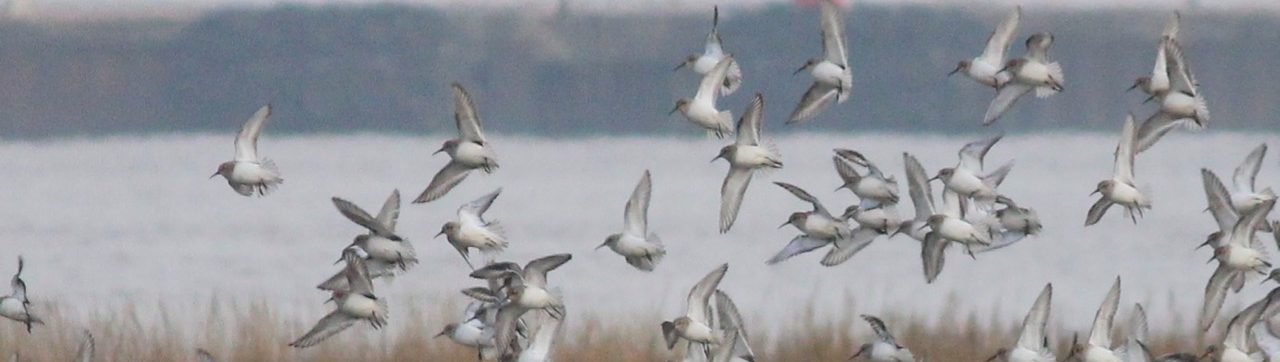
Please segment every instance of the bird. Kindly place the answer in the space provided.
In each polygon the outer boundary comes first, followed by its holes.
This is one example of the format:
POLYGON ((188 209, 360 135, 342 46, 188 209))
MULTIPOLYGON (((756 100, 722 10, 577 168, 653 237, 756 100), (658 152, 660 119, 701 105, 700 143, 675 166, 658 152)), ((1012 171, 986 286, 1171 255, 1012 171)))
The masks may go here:
POLYGON ((464 294, 478 299, 469 303, 463 313, 462 322, 448 324, 433 338, 447 337, 453 342, 463 346, 476 349, 478 360, 492 360, 498 357, 494 343, 496 316, 499 306, 501 290, 492 290, 488 288, 478 287, 462 291, 464 294), (476 295, 478 290, 485 291, 476 295))
POLYGON ((334 291, 330 300, 335 302, 336 308, 324 317, 310 330, 301 337, 288 345, 295 348, 307 348, 315 345, 361 321, 367 321, 374 329, 379 329, 387 323, 388 313, 388 307, 385 299, 379 299, 374 293, 374 289, 363 260, 357 253, 354 248, 349 248, 344 254, 344 260, 347 264, 345 272, 350 286, 350 291, 334 291))
POLYGON ((1001 73, 1000 69, 1005 66, 1005 60, 1011 40, 1017 32, 1021 16, 1021 6, 1016 6, 995 29, 990 35, 983 51, 980 55, 970 60, 963 60, 958 63, 957 67, 947 75, 950 76, 957 73, 961 73, 979 83, 989 87, 995 88, 1003 81, 1009 81, 1000 77, 1008 77, 1009 73, 1001 73))
POLYGON ((1053 285, 1049 283, 1043 288, 1023 322, 1018 340, 1012 349, 1002 348, 986 361, 998 360, 1009 362, 1056 362, 1056 358, 1049 346, 1049 341, 1045 331, 1050 314, 1053 285))
POLYGON ((782 182, 774 183, 802 200, 810 203, 813 207, 813 211, 792 213, 786 222, 778 227, 791 225, 803 233, 795 237, 780 251, 765 262, 770 265, 784 261, 794 256, 829 245, 834 245, 822 262, 823 266, 835 266, 847 260, 874 240, 878 233, 867 229, 852 229, 840 218, 835 217, 813 196, 804 190, 794 185, 782 182))
POLYGON ((1038 235, 1043 228, 1037 212, 1033 209, 1019 206, 1011 199, 1003 195, 997 197, 996 202, 1006 207, 995 211, 994 216, 998 222, 1000 235, 993 240, 992 244, 985 246, 979 246, 972 249, 974 254, 988 252, 1010 246, 1024 239, 1029 236, 1038 235))
POLYGON ((470 276, 482 279, 492 279, 496 276, 510 280, 505 287, 507 295, 496 315, 494 344, 497 348, 499 356, 519 355, 512 347, 519 319, 529 310, 546 310, 552 318, 564 318, 566 308, 557 290, 549 289, 546 274, 573 259, 571 254, 554 254, 530 261, 522 269, 513 263, 495 263, 474 271, 470 276))
POLYGON ((1232 318, 1228 324, 1221 343, 1209 346, 1203 357, 1207 357, 1211 360, 1223 362, 1255 362, 1265 360, 1261 352, 1251 352, 1250 332, 1259 321, 1266 320, 1275 314, 1280 306, 1280 288, 1275 288, 1259 301, 1251 304, 1232 318))
POLYGON ((710 361, 715 362, 752 362, 756 360, 754 353, 749 344, 749 333, 739 310, 728 294, 722 290, 717 289, 714 295, 715 316, 719 319, 717 324, 726 337, 717 349, 712 351, 710 361))
POLYGON ((31 313, 30 306, 30 302, 27 295, 26 284, 21 278, 21 274, 24 266, 24 260, 20 255, 18 258, 18 269, 11 280, 11 285, 12 291, 10 295, 4 296, 0 296, 0 315, 8 319, 16 321, 24 324, 28 333, 32 333, 32 326, 37 324, 42 325, 45 323, 41 319, 31 313))
POLYGON ((83 332, 80 343, 78 346, 74 362, 93 362, 95 355, 95 343, 93 335, 87 330, 83 332))
POLYGON ((983 125, 990 125, 1003 116, 1014 104, 1021 97, 1034 90, 1038 98, 1045 98, 1053 95, 1063 90, 1064 77, 1060 64, 1049 59, 1048 51, 1054 39, 1053 34, 1042 32, 1030 36, 1025 43, 1027 50, 1023 57, 1010 59, 999 72, 1008 72, 1009 76, 1005 77, 998 76, 997 79, 1008 78, 997 83, 997 94, 990 104, 984 116, 983 125))
POLYGON ((730 111, 722 111, 717 108, 717 101, 722 95, 721 85, 725 82, 729 67, 735 62, 732 55, 725 55, 711 70, 704 75, 693 98, 682 98, 676 101, 675 105, 667 115, 679 112, 688 120, 694 124, 707 130, 708 134, 717 138, 723 138, 732 133, 732 115, 730 111))
POLYGON ((992 147, 1004 137, 1003 133, 983 140, 971 142, 963 146, 958 153, 959 163, 954 167, 942 168, 932 179, 941 180, 947 190, 955 192, 962 197, 962 203, 967 198, 971 198, 983 205, 991 205, 999 195, 996 189, 1004 180, 1013 167, 1012 161, 989 173, 983 174, 985 157, 992 147))
POLYGON ((708 352, 712 346, 719 346, 722 342, 722 337, 713 329, 710 299, 728 270, 728 263, 721 265, 706 275, 696 284, 691 289, 687 299, 686 314, 671 321, 665 321, 661 323, 661 330, 668 349, 673 349, 680 339, 686 340, 690 343, 699 345, 708 352))
MULTIPOLYGON (((397 189, 392 191, 376 217, 372 217, 366 212, 350 202, 339 198, 333 200, 341 213, 361 225, 369 225, 370 232, 356 236, 350 245, 359 248, 363 255, 371 279, 395 276, 397 270, 407 271, 410 266, 418 262, 415 249, 412 244, 395 235, 395 231, 400 211, 400 195, 397 189), (379 232, 371 231, 378 228, 379 232), (396 241, 392 237, 401 239, 396 241)), ((341 270, 316 287, 322 290, 349 290, 345 271, 341 270)))
POLYGON ((849 190, 859 197, 860 208, 871 208, 883 204, 896 204, 899 200, 899 192, 897 181, 892 175, 888 175, 881 171, 878 167, 859 152, 847 149, 835 149, 836 156, 833 156, 833 162, 842 183, 837 189, 843 188, 849 190), (867 175, 862 175, 849 164, 855 164, 868 169, 867 175))
POLYGON ((1269 326, 1268 320, 1261 320, 1249 330, 1259 349, 1269 361, 1280 360, 1280 337, 1275 334, 1269 326))
POLYGON ((913 204, 915 217, 913 219, 904 221, 893 234, 904 233, 921 243, 926 240, 927 233, 922 226, 926 225, 928 220, 934 213, 934 200, 930 182, 923 167, 913 155, 905 152, 903 154, 905 172, 908 185, 909 195, 913 204))
POLYGON ((267 104, 260 108, 242 127, 235 140, 235 156, 233 160, 221 163, 214 174, 210 178, 221 175, 225 178, 232 189, 243 196, 251 196, 256 193, 260 196, 265 196, 272 188, 284 182, 275 163, 268 159, 259 157, 257 153, 257 142, 264 126, 271 113, 271 106, 267 104))
POLYGON ((602 244, 596 247, 597 250, 606 246, 616 253, 624 257, 627 263, 641 271, 653 271, 661 261, 666 253, 665 247, 657 234, 648 231, 648 211, 652 190, 652 182, 649 170, 645 170, 624 208, 624 223, 622 232, 610 235, 602 244))
MULTIPOLYGON (((1270 188, 1259 190, 1255 189, 1256 178, 1267 150, 1267 145, 1263 143, 1252 150, 1241 164, 1235 170, 1233 176, 1233 189, 1230 193, 1230 204, 1237 214, 1243 214, 1248 212, 1269 200, 1277 199, 1275 192, 1270 188)), ((1270 224, 1262 223, 1263 231, 1271 232, 1270 224)))
POLYGON ((1166 95, 1170 86, 1170 80, 1167 67, 1166 48, 1168 42, 1177 40, 1180 26, 1180 12, 1175 11, 1173 15, 1165 23, 1157 49, 1155 62, 1151 75, 1137 77, 1132 85, 1128 90, 1138 89, 1149 96, 1144 103, 1154 99, 1160 99, 1166 95))
POLYGON ((1143 122, 1137 133, 1136 152, 1140 153, 1147 150, 1166 134, 1175 128, 1180 127, 1195 131, 1203 129, 1211 121, 1209 110, 1203 95, 1198 90, 1199 86, 1188 66, 1181 47, 1177 41, 1166 41, 1165 48, 1170 87, 1165 96, 1159 98, 1160 108, 1143 122))
POLYGON ((1136 142, 1133 115, 1129 114, 1125 119, 1120 138, 1115 153, 1113 173, 1112 177, 1107 180, 1100 181, 1092 194, 1101 194, 1100 198, 1089 208, 1084 226, 1089 226, 1098 222, 1113 204, 1118 204, 1124 207, 1129 218, 1136 224, 1138 216, 1142 215, 1142 209, 1151 209, 1151 202, 1137 186, 1135 182, 1134 171, 1136 151, 1135 146, 1136 142))
POLYGON ((1104 298, 1096 313, 1092 328, 1086 345, 1073 348, 1080 350, 1077 354, 1083 362, 1119 362, 1123 360, 1118 352, 1113 348, 1112 333, 1112 324, 1119 305, 1119 301, 1121 290, 1121 277, 1117 276, 1111 288, 1104 298))
POLYGON ((821 5, 821 33, 823 52, 823 58, 809 58, 793 75, 809 69, 814 81, 802 97, 788 119, 787 124, 799 123, 811 119, 830 105, 833 100, 840 104, 848 100, 852 93, 852 74, 848 59, 847 42, 841 13, 832 0, 822 0, 821 5))
POLYGON ((737 137, 733 144, 722 147, 716 157, 711 160, 713 162, 719 159, 724 159, 731 165, 721 188, 720 217, 720 233, 727 233, 734 223, 736 219, 748 186, 755 170, 763 168, 779 169, 783 167, 780 155, 770 144, 763 143, 761 137, 764 100, 762 95, 757 93, 737 123, 737 137))
POLYGON ((1220 263, 1206 285, 1204 304, 1201 311, 1200 325, 1202 330, 1209 330, 1223 303, 1228 287, 1239 291, 1247 272, 1254 272, 1266 276, 1271 267, 1260 241, 1254 236, 1259 223, 1266 222, 1265 218, 1274 206, 1275 201, 1268 201, 1248 214, 1243 215, 1233 224, 1228 233, 1221 231, 1213 233, 1205 243, 1214 247, 1214 256, 1212 260, 1216 260, 1220 263))
POLYGON ((923 224, 913 226, 918 230, 927 227, 931 230, 925 235, 921 254, 926 282, 931 284, 940 274, 945 263, 945 251, 952 242, 958 242, 965 246, 967 252, 972 258, 974 254, 973 249, 977 247, 990 246, 998 223, 991 218, 978 215, 966 215, 965 210, 961 206, 961 196, 951 190, 943 190, 943 210, 928 217, 923 224))
POLYGON ((517 362, 547 362, 551 361, 552 349, 557 339, 558 331, 562 328, 564 316, 557 318, 549 316, 545 316, 539 325, 528 345, 518 354, 517 362))
MULTIPOLYGON (((697 74, 706 75, 727 55, 722 48, 722 40, 718 28, 718 6, 713 6, 713 26, 706 39, 703 53, 690 55, 682 62, 675 67, 673 71, 677 71, 687 66, 697 74)), ((742 71, 735 59, 729 63, 725 77, 720 86, 720 95, 728 95, 734 93, 742 84, 742 71)))
POLYGON ((201 362, 216 362, 217 360, 210 352, 206 350, 201 348, 196 349, 197 360, 201 362))
POLYGON ((457 138, 446 140, 434 154, 444 152, 450 157, 450 161, 434 175, 427 187, 412 203, 418 204, 430 202, 443 196, 464 180, 472 170, 480 169, 487 173, 492 173, 499 167, 493 148, 483 134, 481 120, 471 96, 459 83, 453 83, 452 87, 455 111, 454 116, 458 134, 457 138))
POLYGON ((865 355, 868 360, 875 362, 915 362, 916 360, 914 356, 909 349, 898 344, 893 336, 889 331, 882 320, 874 316, 865 314, 860 316, 871 326, 877 337, 875 342, 863 344, 859 349, 857 353, 850 357, 849 360, 865 355))
POLYGON ((502 191, 501 187, 494 191, 468 203, 462 205, 457 211, 457 221, 446 222, 436 236, 445 235, 448 242, 462 257, 469 267, 474 270, 476 266, 470 261, 469 252, 470 248, 475 248, 491 256, 505 249, 509 244, 506 238, 504 230, 499 222, 485 220, 483 216, 502 191))

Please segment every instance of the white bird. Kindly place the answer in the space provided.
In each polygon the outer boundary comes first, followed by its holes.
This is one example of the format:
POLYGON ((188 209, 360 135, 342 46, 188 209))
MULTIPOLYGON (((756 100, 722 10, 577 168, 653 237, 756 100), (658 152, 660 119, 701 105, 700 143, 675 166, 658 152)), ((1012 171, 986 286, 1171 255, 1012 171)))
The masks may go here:
POLYGON ((913 155, 904 152, 903 155, 905 172, 908 185, 908 191, 914 207, 914 218, 903 222, 894 234, 903 233, 918 241, 922 242, 926 240, 927 233, 922 226, 926 225, 928 220, 934 213, 934 200, 930 182, 923 167, 913 155))
POLYGON ((778 227, 791 225, 803 233, 791 240, 785 247, 765 263, 771 265, 784 261, 796 255, 811 251, 827 245, 834 245, 822 262, 823 266, 834 266, 844 262, 871 243, 879 233, 873 230, 863 228, 851 229, 842 219, 835 217, 813 196, 797 186, 781 182, 774 183, 785 189, 802 200, 810 203, 813 207, 813 211, 792 213, 788 220, 778 227))
POLYGON ((1136 224, 1137 216, 1141 215, 1143 209, 1151 209, 1151 202, 1138 188, 1135 182, 1134 167, 1136 152, 1135 146, 1136 142, 1133 117, 1130 113, 1125 119, 1120 138, 1115 153, 1113 174, 1110 179, 1099 182, 1093 193, 1100 193, 1101 197, 1092 205, 1087 214, 1085 226, 1093 225, 1098 222, 1113 204, 1118 204, 1125 207, 1127 216, 1136 224))
POLYGON ((874 316, 864 314, 860 316, 872 327, 878 338, 875 342, 863 344, 859 349, 857 353, 850 357, 849 361, 865 354, 866 358, 874 362, 915 362, 916 360, 914 356, 909 349, 898 344, 895 338, 889 331, 882 320, 874 316))
MULTIPOLYGON (((703 53, 690 55, 673 70, 678 70, 687 66, 699 75, 706 75, 722 60, 726 57, 727 53, 723 51, 721 37, 718 31, 718 6, 714 6, 713 11, 713 26, 706 39, 703 53)), ((720 88, 721 95, 728 95, 734 93, 742 84, 742 72, 736 60, 730 62, 729 67, 720 88)))
MULTIPOLYGON (((1263 203, 1277 198, 1275 192, 1269 188, 1258 191, 1255 187, 1256 178, 1267 150, 1267 145, 1264 143, 1252 150, 1241 164, 1235 170, 1233 176, 1233 189, 1230 195, 1231 206, 1237 214, 1244 214, 1256 208, 1263 203)), ((1270 232, 1270 224, 1263 223, 1264 231, 1270 232)))
POLYGON ((878 167, 859 152, 846 149, 835 149, 836 156, 832 158, 837 172, 843 183, 839 188, 844 188, 849 190, 859 197, 861 207, 869 208, 882 204, 896 204, 899 200, 899 191, 897 181, 892 175, 888 175, 881 171, 878 167), (848 164, 850 163, 858 165, 868 169, 868 173, 864 176, 848 164))
POLYGON ((1017 32, 1021 16, 1021 6, 1016 6, 995 29, 990 35, 983 51, 979 56, 972 59, 960 61, 955 69, 948 74, 948 76, 961 72, 968 77, 986 86, 996 88, 1000 83, 1007 82, 1009 74, 1000 72, 1005 64, 1005 60, 1011 40, 1017 32))
POLYGON ((388 313, 388 307, 385 299, 379 299, 374 293, 373 285, 363 260, 354 249, 348 249, 344 256, 347 266, 346 273, 350 287, 349 291, 333 291, 331 299, 337 305, 335 309, 323 318, 309 331, 297 340, 288 345, 297 348, 307 348, 315 345, 361 321, 367 321, 374 329, 379 329, 387 323, 388 313))
POLYGON ((1048 51, 1054 39, 1053 34, 1041 32, 1030 36, 1026 41, 1027 51, 1023 57, 1009 60, 999 72, 1009 72, 1008 81, 1001 80, 997 85, 997 94, 990 104, 984 116, 984 125, 989 125, 997 120, 1009 110, 1019 98, 1034 90, 1038 98, 1043 98, 1051 96, 1063 90, 1064 76, 1060 65, 1056 62, 1049 60, 1048 51))
POLYGON ((458 83, 453 83, 452 88, 454 96, 455 122, 459 137, 444 142, 434 154, 445 152, 451 159, 441 170, 436 173, 425 190, 412 202, 416 204, 433 201, 443 196, 465 179, 472 170, 480 169, 487 173, 491 173, 499 167, 493 148, 483 135, 480 118, 475 105, 469 93, 458 83))
POLYGON ((713 160, 724 159, 731 165, 721 188, 720 219, 720 233, 727 233, 736 219, 747 188, 756 169, 767 167, 777 169, 783 166, 780 155, 772 147, 761 141, 763 96, 758 93, 737 123, 737 136, 734 144, 724 146, 713 160))
POLYGON ((260 196, 266 195, 270 189, 284 181, 275 163, 268 159, 260 158, 257 153, 257 141, 267 120, 271 113, 271 105, 265 105, 256 112, 242 127, 235 141, 235 158, 231 161, 221 163, 216 171, 210 178, 221 175, 236 192, 244 196, 252 196, 255 192, 260 196))
POLYGON ((1147 362, 1150 358, 1149 354, 1146 350, 1145 346, 1148 338, 1148 325, 1145 311, 1141 304, 1135 304, 1133 313, 1131 314, 1129 322, 1129 336, 1126 343, 1116 348, 1117 355, 1125 362, 1147 362))
POLYGON ((1120 278, 1117 276, 1112 286, 1097 311, 1089 337, 1086 345, 1072 348, 1080 350, 1078 354, 1082 362, 1123 362, 1122 356, 1113 349, 1112 334, 1112 325, 1119 303, 1121 288, 1120 278))
POLYGON ((458 252, 471 269, 475 269, 469 258, 469 248, 475 248, 491 256, 505 249, 508 245, 503 229, 498 221, 488 221, 483 218, 484 214, 503 190, 499 189, 461 206, 457 211, 458 220, 445 223, 436 237, 444 234, 447 240, 458 252))
POLYGON ((1019 206, 1010 198, 1000 195, 995 202, 1006 207, 995 211, 994 216, 998 221, 1000 235, 989 246, 979 246, 972 249, 973 253, 984 253, 1013 245, 1029 236, 1036 235, 1041 231, 1042 227, 1038 214, 1034 209, 1019 206))
POLYGON ((1039 295, 1025 319, 1018 339, 1015 346, 1011 349, 1002 348, 987 361, 998 359, 1008 362, 1056 362, 1056 358, 1049 346, 1049 342, 1045 332, 1051 308, 1052 284, 1047 284, 1039 295))
POLYGON ((530 261, 522 269, 512 263, 496 263, 472 272, 471 277, 490 279, 495 275, 504 275, 510 281, 506 288, 508 297, 497 313, 495 324, 495 338, 494 343, 497 347, 499 356, 509 356, 515 354, 512 345, 516 335, 517 326, 522 315, 531 310, 545 310, 554 318, 564 318, 565 313, 563 301, 558 292, 548 288, 547 273, 559 267, 573 258, 570 254, 555 254, 530 261))
MULTIPOLYGON (((1266 222, 1265 217, 1274 206, 1275 201, 1268 201, 1248 214, 1242 215, 1231 227, 1228 232, 1220 231, 1213 233, 1206 243, 1214 247, 1214 259, 1220 263, 1206 285, 1204 304, 1201 311, 1200 324, 1202 330, 1208 330, 1212 325, 1224 302, 1228 288, 1239 291, 1243 284, 1245 276, 1250 272, 1266 275, 1271 267, 1260 240, 1255 237, 1258 223, 1266 222)), ((1215 207, 1211 202, 1211 210, 1215 207)))
POLYGON ((12 293, 7 296, 0 296, 0 315, 8 319, 16 321, 24 324, 28 333, 31 334, 33 324, 45 324, 42 320, 31 313, 29 300, 27 294, 25 282, 21 279, 21 275, 24 265, 23 257, 18 256, 18 269, 11 280, 12 293))
POLYGON ((652 271, 659 264, 666 253, 663 243, 656 233, 649 233, 647 216, 652 190, 650 171, 646 170, 627 202, 624 211, 624 226, 622 232, 608 236, 603 244, 595 248, 608 247, 617 254, 624 256, 627 263, 642 271, 652 271))
POLYGON ((563 323, 563 317, 557 318, 547 315, 542 320, 532 338, 528 346, 521 351, 516 362, 547 362, 552 361, 551 356, 552 349, 556 341, 560 329, 563 323))
POLYGON ((723 331, 725 336, 724 341, 711 355, 710 362, 751 362, 755 361, 754 353, 749 344, 749 335, 740 312, 733 301, 724 291, 717 289, 714 297, 715 301, 714 305, 719 329, 723 331))
POLYGON ((732 55, 725 55, 709 72, 704 75, 693 98, 682 98, 676 101, 675 106, 668 114, 679 112, 688 120, 694 124, 707 130, 708 133, 718 138, 722 138, 732 133, 732 115, 730 111, 720 111, 717 105, 717 101, 722 95, 722 85, 725 81, 730 65, 735 64, 732 55))
POLYGON ((674 348, 677 342, 681 339, 703 346, 706 351, 722 343, 722 336, 712 327, 712 315, 710 299, 727 271, 728 264, 722 264, 704 277, 691 289, 687 299, 687 305, 686 314, 671 321, 664 321, 661 325, 663 335, 669 349, 674 348))
POLYGON ((1176 41, 1178 37, 1178 33, 1180 26, 1180 13, 1176 11, 1165 24, 1159 44, 1158 42, 1155 62, 1152 70, 1151 75, 1139 77, 1135 79, 1134 83, 1128 90, 1138 89, 1149 96, 1148 101, 1155 99, 1162 99, 1167 93, 1170 87, 1170 78, 1167 65, 1166 50, 1167 42, 1176 41))
POLYGON ((811 69, 810 73, 815 80, 802 97, 786 123, 801 123, 812 118, 831 104, 833 100, 840 104, 848 100, 852 93, 852 73, 849 64, 847 43, 841 13, 832 0, 824 0, 821 4, 821 35, 823 46, 823 58, 809 58, 805 64, 792 74, 797 74, 807 69, 811 69))
POLYGON ((952 242, 957 242, 964 245, 968 254, 973 257, 973 249, 990 246, 993 240, 993 235, 998 225, 998 221, 988 215, 966 215, 964 209, 961 205, 961 196, 949 190, 943 190, 943 207, 940 213, 929 216, 922 225, 914 225, 918 230, 927 227, 931 230, 925 235, 921 254, 926 282, 931 284, 940 274, 945 263, 945 252, 952 242))
MULTIPOLYGON (((370 231, 369 233, 358 235, 350 246, 358 247, 364 254, 366 267, 371 279, 395 276, 397 270, 404 271, 418 262, 415 250, 411 243, 402 239, 398 241, 377 234, 378 232, 370 231)), ((364 210, 346 200, 336 199, 335 204, 344 215, 362 225, 368 224, 385 234, 394 235, 400 212, 400 193, 394 189, 376 216, 371 219, 364 210)), ((341 270, 316 287, 322 290, 349 290, 345 271, 341 270)))
POLYGON ((1252 352, 1251 343, 1251 331, 1259 321, 1267 320, 1276 313, 1280 303, 1280 288, 1275 288, 1262 299, 1252 304, 1233 317, 1228 325, 1221 343, 1212 345, 1207 350, 1205 354, 1210 360, 1222 362, 1261 362, 1266 360, 1263 352, 1252 352))
POLYGON ((95 355, 95 342, 91 333, 86 330, 83 334, 81 341, 77 349, 75 362, 93 362, 95 355))
POLYGON ((1210 114, 1205 100, 1198 90, 1198 85, 1187 64, 1182 50, 1177 41, 1166 41, 1165 48, 1170 85, 1168 92, 1160 100, 1160 108, 1142 124, 1137 133, 1136 151, 1140 153, 1148 149, 1167 133, 1177 127, 1181 127, 1194 131, 1202 130, 1210 121, 1210 114))
POLYGON ((971 198, 983 205, 991 205, 999 195, 996 189, 1008 175, 1013 165, 1012 161, 989 173, 984 174, 984 159, 986 155, 995 144, 1002 139, 1003 133, 987 139, 971 142, 962 147, 958 153, 959 162, 955 167, 941 168, 933 179, 938 179, 945 185, 945 189, 955 192, 965 198, 971 198))

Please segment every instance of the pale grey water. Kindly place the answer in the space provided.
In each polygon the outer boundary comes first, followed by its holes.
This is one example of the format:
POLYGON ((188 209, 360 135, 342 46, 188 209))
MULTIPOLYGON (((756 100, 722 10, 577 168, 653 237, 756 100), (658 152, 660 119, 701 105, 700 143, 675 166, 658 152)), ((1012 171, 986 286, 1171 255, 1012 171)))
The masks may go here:
MULTIPOLYGON (((901 179, 903 150, 915 154, 930 172, 956 162, 955 151, 964 143, 986 135, 951 137, 892 134, 794 135, 775 139, 787 167, 758 176, 752 184, 736 226, 726 235, 717 234, 718 191, 727 166, 722 162, 707 164, 723 142, 699 139, 621 138, 554 140, 492 135, 503 167, 493 175, 475 174, 443 199, 427 205, 404 205, 399 228, 418 248, 422 264, 390 284, 379 283, 379 294, 401 303, 463 297, 456 290, 473 285, 459 256, 441 239, 431 238, 459 205, 501 186, 505 190, 488 215, 505 223, 512 245, 503 258, 523 261, 550 253, 572 252, 575 259, 550 275, 575 313, 619 316, 636 308, 676 316, 689 286, 720 262, 732 264, 722 287, 734 295, 749 318, 772 323, 799 315, 812 303, 821 317, 895 310, 900 315, 937 316, 943 307, 1018 321, 1045 282, 1055 283, 1054 322, 1085 330, 1113 276, 1124 277, 1123 306, 1142 301, 1152 316, 1153 328, 1163 328, 1174 312, 1193 322, 1211 266, 1204 263, 1211 252, 1193 249, 1215 225, 1206 213, 1198 169, 1207 165, 1225 179, 1243 156, 1261 141, 1276 144, 1276 134, 1175 133, 1138 159, 1137 180, 1148 187, 1156 205, 1136 227, 1114 210, 1099 224, 1086 229, 1081 226, 1096 182, 1109 176, 1116 134, 1010 135, 989 153, 989 166, 1016 159, 1018 163, 1000 191, 1039 211, 1045 226, 1043 235, 972 261, 958 252, 949 255, 945 271, 934 285, 924 285, 917 242, 904 237, 877 241, 844 265, 828 269, 817 264, 820 254, 803 255, 771 268, 762 263, 797 232, 776 227, 792 212, 808 207, 770 182, 783 180, 806 188, 833 209, 841 209, 855 199, 847 191, 831 192, 838 182, 830 161, 832 147, 855 148, 901 179), (654 187, 650 226, 667 242, 669 254, 655 273, 639 273, 609 251, 591 249, 621 227, 623 205, 643 169, 653 171, 654 187), (849 295, 857 299, 856 307, 844 305, 849 295)), ((244 198, 231 191, 222 179, 206 179, 232 152, 231 135, 134 137, 0 142, 0 204, 1 275, 7 278, 19 252, 27 258, 26 278, 32 298, 92 313, 124 301, 163 301, 179 311, 218 295, 222 299, 265 302, 303 321, 318 317, 324 295, 312 287, 339 267, 331 264, 359 229, 336 213, 328 198, 339 195, 373 211, 394 187, 411 201, 448 157, 430 155, 444 137, 379 135, 263 137, 260 153, 277 161, 287 182, 266 198, 244 198)), ((1228 300, 1226 315, 1265 291, 1251 282, 1245 292, 1228 300)), ((1262 186, 1275 185, 1277 157, 1270 154, 1258 179, 1262 186)))

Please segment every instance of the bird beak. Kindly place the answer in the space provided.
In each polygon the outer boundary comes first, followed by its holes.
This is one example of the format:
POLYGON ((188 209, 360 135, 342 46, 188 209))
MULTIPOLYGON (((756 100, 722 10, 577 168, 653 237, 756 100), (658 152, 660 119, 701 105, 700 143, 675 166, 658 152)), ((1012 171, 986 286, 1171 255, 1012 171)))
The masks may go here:
POLYGON ((1211 256, 1206 262, 1206 264, 1208 264, 1215 260, 1216 256, 1216 254, 1215 252, 1215 256, 1211 256))
POLYGON ((220 172, 216 172, 210 176, 209 179, 213 179, 212 178, 217 176, 221 173, 220 172))
POLYGON ((1097 189, 1094 190, 1094 191, 1089 194, 1091 196, 1097 194, 1098 194, 1101 192, 1097 189))
POLYGON ((671 109, 668 113, 668 117, 669 116, 673 114, 677 111, 679 110, 679 105, 677 105, 671 109))
POLYGON ((432 155, 434 155, 445 151, 445 148, 443 147, 439 149, 432 153, 432 155))
POLYGON ((717 160, 723 158, 723 156, 721 155, 717 155, 717 156, 712 159, 711 158, 711 163, 713 163, 717 160))
POLYGON ((682 62, 673 68, 673 72, 683 68, 684 67, 689 63, 687 62, 682 62))
POLYGON ((608 245, 608 244, 607 240, 606 242, 601 244, 598 246, 593 249, 595 250, 599 250, 599 249, 604 247, 608 245))
POLYGON ((440 333, 436 334, 433 338, 436 338, 447 335, 446 334, 446 332, 442 330, 440 333))
POLYGON ((812 62, 807 62, 799 68, 795 71, 794 70, 793 75, 799 74, 801 72, 808 68, 812 65, 812 62))
POLYGON ((1153 101, 1155 96, 1153 95, 1148 97, 1141 103, 1144 104, 1145 104, 1149 102, 1153 101))
POLYGON ((931 178, 927 180, 929 181, 931 181, 938 180, 940 178, 940 174, 936 175, 931 178))
POLYGON ((442 230, 432 238, 438 238, 440 236, 445 234, 445 232, 446 231, 442 230))
POLYGON ((924 228, 928 226, 928 225, 929 224, 925 223, 918 227, 917 227, 916 231, 920 231, 924 229, 924 228))
POLYGON ((954 74, 959 72, 962 68, 959 66, 958 65, 955 69, 948 73, 947 74, 948 77, 954 75, 954 74))
POLYGON ((1138 87, 1139 83, 1136 82, 1130 87, 1126 89, 1126 92, 1131 91, 1136 88, 1138 87))
POLYGON ((791 224, 790 220, 789 220, 778 226, 778 229, 780 229, 789 225, 791 224))

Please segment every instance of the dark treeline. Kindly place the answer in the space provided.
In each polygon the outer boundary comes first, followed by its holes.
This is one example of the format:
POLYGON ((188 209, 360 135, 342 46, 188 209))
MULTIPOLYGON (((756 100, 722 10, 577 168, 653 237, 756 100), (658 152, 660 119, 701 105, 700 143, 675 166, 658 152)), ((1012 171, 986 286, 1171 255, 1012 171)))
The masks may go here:
MULTIPOLYGON (((692 94, 698 82, 690 71, 671 72, 684 55, 701 50, 711 11, 696 16, 572 14, 529 16, 519 12, 463 13, 397 5, 361 7, 284 7, 216 12, 190 22, 152 21, 58 25, 0 22, 0 137, 34 137, 115 133, 234 130, 261 104, 269 101, 277 108, 269 133, 374 131, 387 132, 443 131, 452 127, 448 83, 460 81, 474 93, 487 126, 494 132, 548 135, 665 133, 702 134, 677 116, 666 116, 676 98, 692 94)), ((854 99, 797 128, 808 130, 917 130, 937 132, 975 130, 993 92, 959 76, 945 78, 957 61, 975 56, 1006 9, 987 15, 961 8, 859 6, 847 20, 855 82, 854 99)), ((1169 10, 1072 12, 1025 9, 1019 39, 1039 30, 1054 32, 1057 40, 1050 54, 1066 69, 1066 92, 1046 100, 1025 99, 995 128, 1116 130, 1125 111, 1147 116, 1138 92, 1124 93, 1134 77, 1150 71, 1160 28, 1169 10)), ((1182 37, 1191 63, 1213 112, 1213 129, 1265 129, 1278 124, 1275 105, 1280 96, 1280 21, 1270 15, 1224 14, 1191 11, 1184 14, 1182 37)), ((765 94, 768 127, 776 130, 810 81, 807 75, 790 75, 804 60, 819 53, 817 11, 780 5, 751 11, 726 9, 721 26, 726 46, 743 64, 745 87, 723 103, 738 115, 754 91, 765 94)), ((1021 39, 1010 52, 1022 54, 1021 39)))

